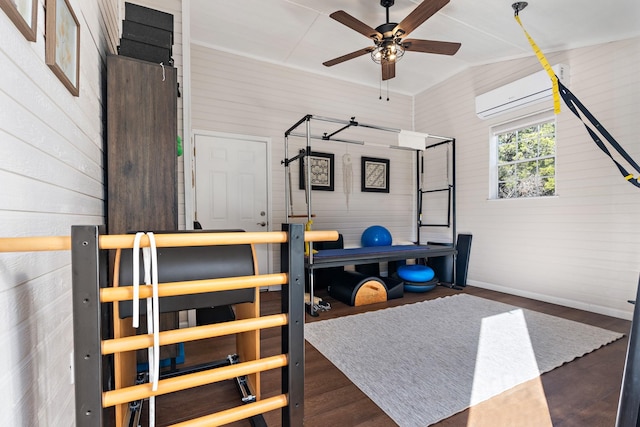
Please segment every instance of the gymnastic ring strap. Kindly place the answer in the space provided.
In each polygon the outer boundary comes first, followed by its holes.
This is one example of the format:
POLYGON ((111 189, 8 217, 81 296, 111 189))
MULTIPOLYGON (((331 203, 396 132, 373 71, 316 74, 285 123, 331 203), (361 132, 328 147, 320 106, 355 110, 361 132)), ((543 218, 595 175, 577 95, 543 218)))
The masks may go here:
POLYGON ((591 127, 590 128, 580 114, 581 111, 584 116, 592 125, 616 151, 623 158, 634 168, 636 172, 640 173, 640 167, 620 145, 615 139, 589 111, 569 89, 558 80, 560 95, 567 106, 572 112, 583 124, 596 145, 612 160, 624 178, 633 185, 640 188, 640 175, 636 178, 633 174, 629 173, 613 156, 602 140, 591 127))

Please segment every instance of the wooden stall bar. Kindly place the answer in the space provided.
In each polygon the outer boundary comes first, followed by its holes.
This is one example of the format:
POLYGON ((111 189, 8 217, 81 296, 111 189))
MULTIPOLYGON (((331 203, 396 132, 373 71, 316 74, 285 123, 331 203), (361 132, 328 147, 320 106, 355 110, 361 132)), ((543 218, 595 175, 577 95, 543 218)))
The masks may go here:
MULTIPOLYGON (((124 425, 128 406, 131 402, 246 375, 254 383, 257 399, 239 406, 177 424, 181 426, 221 425, 261 415, 266 412, 282 408, 282 426, 302 426, 304 411, 304 313, 305 269, 304 242, 338 240, 338 233, 334 231, 304 231, 302 224, 284 224, 281 232, 226 232, 162 233, 154 234, 155 246, 159 248, 182 248, 249 245, 251 259, 245 260, 254 274, 225 275, 194 279, 161 281, 156 287, 159 300, 195 295, 200 299, 215 299, 217 294, 250 290, 255 297, 236 306, 237 319, 225 322, 157 332, 158 343, 162 346, 228 335, 237 335, 238 346, 249 348, 241 354, 248 358, 233 364, 174 375, 159 379, 156 390, 149 381, 134 385, 135 369, 135 351, 153 346, 154 334, 136 334, 124 321, 129 309, 121 303, 134 300, 134 290, 130 283, 119 283, 120 275, 121 251, 132 249, 135 235, 104 235, 100 226, 73 226, 71 236, 0 238, 0 252, 71 251, 73 296, 76 423, 77 427, 105 425, 105 408, 116 406, 116 426, 124 425), (253 247, 256 244, 279 244, 281 252, 281 273, 258 275, 253 247), (259 288, 281 284, 282 300, 282 314, 259 316, 259 288), (282 354, 264 358, 259 355, 259 331, 263 329, 281 327, 282 354), (271 369, 282 369, 281 394, 261 401, 259 393, 259 373, 271 369), (112 372, 104 361, 110 356, 114 356, 112 372), (115 269, 108 254, 115 250, 115 269)), ((153 296, 153 285, 139 285, 137 298, 144 300, 153 296)), ((139 240, 139 248, 152 247, 150 239, 146 233, 139 240)), ((216 264, 214 259, 205 262, 216 264)))

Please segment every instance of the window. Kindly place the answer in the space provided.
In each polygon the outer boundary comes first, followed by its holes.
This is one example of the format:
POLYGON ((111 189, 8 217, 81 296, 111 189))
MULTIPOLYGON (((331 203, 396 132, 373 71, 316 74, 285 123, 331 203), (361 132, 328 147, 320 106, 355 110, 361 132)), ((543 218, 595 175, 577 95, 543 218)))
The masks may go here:
POLYGON ((552 196, 556 195, 555 168, 556 123, 553 113, 545 113, 496 126, 492 130, 492 185, 491 196, 495 199, 505 199, 552 196))

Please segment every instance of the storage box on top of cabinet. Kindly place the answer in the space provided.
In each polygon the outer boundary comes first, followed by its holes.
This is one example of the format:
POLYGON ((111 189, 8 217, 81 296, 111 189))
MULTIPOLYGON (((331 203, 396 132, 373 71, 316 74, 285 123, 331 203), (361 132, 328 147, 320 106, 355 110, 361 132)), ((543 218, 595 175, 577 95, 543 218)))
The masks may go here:
POLYGON ((172 53, 173 37, 173 15, 167 13, 130 3, 125 3, 125 18, 122 29, 122 35, 118 49, 119 55, 140 59, 145 61, 173 65, 172 53))

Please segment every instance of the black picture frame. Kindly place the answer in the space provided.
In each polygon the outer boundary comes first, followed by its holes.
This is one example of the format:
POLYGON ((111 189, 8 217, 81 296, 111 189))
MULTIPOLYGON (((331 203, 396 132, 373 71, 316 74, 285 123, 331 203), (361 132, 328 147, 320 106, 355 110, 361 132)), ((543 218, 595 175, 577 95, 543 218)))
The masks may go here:
POLYGON ((390 163, 389 159, 366 157, 361 157, 361 192, 372 192, 389 193, 390 189, 389 181, 390 177, 390 163))
POLYGON ((306 170, 305 159, 310 160, 311 178, 311 186, 312 190, 329 191, 334 191, 334 154, 330 153, 312 152, 307 156, 300 157, 299 189, 305 189, 305 172, 306 170))

